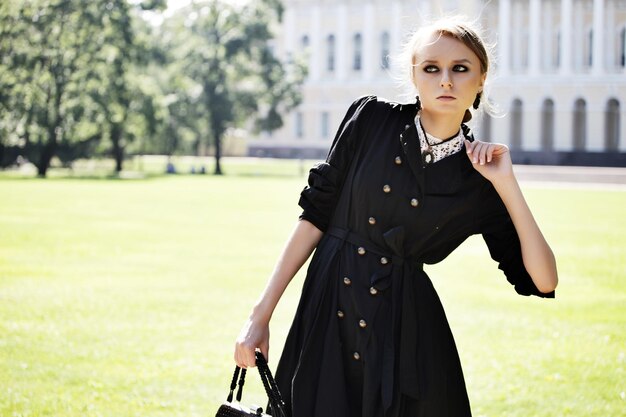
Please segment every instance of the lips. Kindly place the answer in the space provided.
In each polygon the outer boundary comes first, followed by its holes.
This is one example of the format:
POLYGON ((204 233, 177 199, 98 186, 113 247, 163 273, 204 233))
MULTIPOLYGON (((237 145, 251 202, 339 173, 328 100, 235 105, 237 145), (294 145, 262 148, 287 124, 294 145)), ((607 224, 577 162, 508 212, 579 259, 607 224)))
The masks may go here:
POLYGON ((445 101, 452 100, 456 99, 456 98, 452 96, 443 95, 436 98, 439 100, 443 100, 445 101))

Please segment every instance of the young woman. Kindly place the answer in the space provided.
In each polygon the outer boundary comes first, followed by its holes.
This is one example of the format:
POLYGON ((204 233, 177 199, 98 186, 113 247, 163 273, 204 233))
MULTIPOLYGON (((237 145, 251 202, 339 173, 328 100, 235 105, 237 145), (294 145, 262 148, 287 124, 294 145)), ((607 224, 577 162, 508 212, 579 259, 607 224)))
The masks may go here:
POLYGON ((354 101, 340 126, 326 161, 311 168, 308 185, 302 192, 299 203, 304 210, 283 251, 265 289, 236 341, 235 362, 242 367, 254 366, 254 349, 269 353, 269 318, 287 285, 315 248, 296 315, 275 376, 293 417, 381 417, 385 416, 438 417, 466 417, 471 413, 458 354, 441 303, 422 265, 440 262, 469 236, 481 233, 493 258, 519 294, 553 298, 557 280, 556 262, 525 201, 513 172, 509 151, 505 145, 474 140, 465 123, 471 118, 470 107, 477 109, 485 100, 483 91, 489 67, 488 53, 482 40, 466 23, 444 19, 418 31, 407 45, 406 69, 417 92, 417 103, 404 105, 368 96, 354 101))

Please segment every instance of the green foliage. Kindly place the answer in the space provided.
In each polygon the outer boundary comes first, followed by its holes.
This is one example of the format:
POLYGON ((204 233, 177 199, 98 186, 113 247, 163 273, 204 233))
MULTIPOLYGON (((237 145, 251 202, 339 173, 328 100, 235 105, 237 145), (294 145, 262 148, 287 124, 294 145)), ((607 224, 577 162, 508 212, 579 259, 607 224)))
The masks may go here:
POLYGON ((247 3, 242 8, 225 1, 212 0, 203 2, 196 2, 179 12, 172 21, 172 25, 165 28, 165 37, 172 40, 174 61, 181 63, 180 71, 193 82, 185 97, 179 97, 183 102, 190 101, 199 106, 206 119, 195 131, 210 135, 216 154, 216 174, 222 173, 219 162, 221 154, 221 141, 227 129, 238 126, 254 117, 257 130, 272 131, 282 126, 281 113, 289 111, 300 103, 301 99, 298 89, 304 78, 304 66, 291 62, 283 64, 273 54, 271 42, 273 36, 272 27, 281 18, 282 6, 278 1, 261 0, 247 3))
MULTIPOLYGON (((305 177, 232 176, 177 176, 140 181, 67 180, 0 180, 0 301, 0 416, 126 417, 137 416, 212 416, 226 396, 232 372, 234 339, 263 287, 299 213, 296 201, 305 177)), ((427 269, 444 304, 461 356, 474 415, 486 417, 622 417, 626 382, 624 350, 626 343, 626 285, 623 274, 626 241, 625 192, 590 189, 546 189, 525 187, 524 192, 558 260, 560 282, 556 300, 545 300, 518 296, 497 268, 480 237, 471 238, 442 263, 427 269)), ((292 282, 272 318, 270 364, 274 370, 294 313, 303 277, 301 272, 292 282)), ((243 400, 263 405, 261 382, 250 372, 243 400)), ((248 169, 225 159, 224 164, 231 172, 248 169)))
POLYGON ((166 1, 97 0, 86 2, 75 0, 9 0, 0 4, 0 166, 6 166, 20 152, 37 165, 39 176, 45 176, 53 157, 57 156, 68 167, 79 157, 110 155, 116 160, 116 171, 121 171, 126 153, 197 153, 212 146, 216 154, 216 172, 220 172, 221 142, 226 130, 248 124, 251 129, 271 131, 282 126, 282 115, 301 101, 298 87, 304 76, 303 65, 293 62, 281 63, 271 51, 272 31, 282 15, 282 4, 276 0, 254 1, 240 8, 224 1, 194 2, 158 27, 148 24, 141 16, 145 11, 164 10, 166 1))

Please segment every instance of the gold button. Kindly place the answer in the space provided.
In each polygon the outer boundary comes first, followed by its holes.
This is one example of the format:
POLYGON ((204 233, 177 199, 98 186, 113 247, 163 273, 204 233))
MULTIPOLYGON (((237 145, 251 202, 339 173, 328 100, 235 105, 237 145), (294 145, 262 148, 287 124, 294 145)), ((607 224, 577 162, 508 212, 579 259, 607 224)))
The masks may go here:
POLYGON ((344 284, 347 286, 351 285, 351 279, 348 277, 344 277, 343 280, 344 284))
POLYGON ((396 156, 394 161, 396 165, 400 165, 402 164, 402 160, 400 156, 396 156))
POLYGON ((361 319, 360 321, 359 319, 359 327, 364 328, 368 327, 367 326, 367 324, 365 320, 361 319))
POLYGON ((373 295, 377 295, 378 291, 375 287, 371 287, 369 290, 370 294, 373 295))
POLYGON ((353 358, 358 361, 359 359, 360 361, 360 354, 358 352, 354 352, 353 354, 353 358))
POLYGON ((338 318, 344 318, 345 315, 343 311, 339 310, 338 309, 337 314, 338 318))
POLYGON ((388 264, 388 258, 384 257, 381 257, 380 262, 383 266, 384 265, 388 264))
POLYGON ((358 247, 357 251, 359 255, 364 255, 366 253, 365 248, 361 247, 358 247))
POLYGON ((412 207, 417 207, 419 203, 417 199, 416 198, 412 198, 410 203, 412 207))
POLYGON ((389 193, 391 192, 391 188, 390 185, 386 184, 383 186, 383 190, 385 193, 389 193))
POLYGON ((376 223, 376 219, 373 217, 369 217, 368 221, 370 225, 375 225, 376 223))

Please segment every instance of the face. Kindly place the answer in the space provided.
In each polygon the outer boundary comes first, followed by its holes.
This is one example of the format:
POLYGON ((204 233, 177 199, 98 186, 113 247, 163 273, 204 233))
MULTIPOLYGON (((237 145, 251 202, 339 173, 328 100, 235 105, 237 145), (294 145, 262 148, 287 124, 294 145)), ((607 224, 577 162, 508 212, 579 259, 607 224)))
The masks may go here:
POLYGON ((482 74, 479 58, 472 50, 460 41, 452 37, 435 34, 416 52, 413 72, 414 80, 420 99, 423 113, 430 113, 434 115, 446 115, 462 117, 465 112, 473 103, 478 92, 482 91, 486 74, 482 74))

